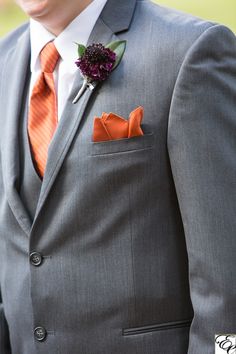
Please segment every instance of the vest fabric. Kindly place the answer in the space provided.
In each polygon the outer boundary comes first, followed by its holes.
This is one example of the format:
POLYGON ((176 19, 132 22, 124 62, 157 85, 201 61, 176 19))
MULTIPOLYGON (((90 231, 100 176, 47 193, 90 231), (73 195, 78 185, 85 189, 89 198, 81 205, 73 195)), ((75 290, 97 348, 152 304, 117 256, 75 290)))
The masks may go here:
POLYGON ((26 93, 27 94, 23 96, 26 97, 22 105, 22 110, 20 118, 19 128, 19 137, 20 159, 20 183, 19 187, 20 197, 28 212, 32 222, 35 214, 40 193, 42 182, 36 171, 33 163, 27 131, 28 113, 29 89, 29 84, 30 80, 27 80, 28 83, 25 89, 26 93))

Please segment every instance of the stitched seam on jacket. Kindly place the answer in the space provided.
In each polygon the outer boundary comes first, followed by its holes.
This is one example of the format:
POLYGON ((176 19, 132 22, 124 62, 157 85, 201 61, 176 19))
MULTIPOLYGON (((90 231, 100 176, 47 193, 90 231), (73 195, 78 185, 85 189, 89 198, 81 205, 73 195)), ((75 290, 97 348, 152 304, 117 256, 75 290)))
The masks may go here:
POLYGON ((133 283, 134 301, 134 321, 136 321, 137 308, 136 291, 135 278, 134 263, 134 259, 133 242, 133 231, 131 221, 132 220, 131 215, 132 211, 131 210, 131 197, 130 184, 129 186, 129 217, 130 235, 131 249, 132 265, 132 269, 133 283))

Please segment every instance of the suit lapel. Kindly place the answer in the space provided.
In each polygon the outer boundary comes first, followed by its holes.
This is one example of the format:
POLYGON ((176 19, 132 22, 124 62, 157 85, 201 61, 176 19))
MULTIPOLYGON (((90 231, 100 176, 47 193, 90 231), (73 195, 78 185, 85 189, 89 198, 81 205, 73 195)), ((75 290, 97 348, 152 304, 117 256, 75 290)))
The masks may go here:
POLYGON ((4 75, 3 82, 9 83, 4 92, 3 93, 2 102, 9 102, 5 105, 3 115, 8 118, 5 127, 3 127, 4 131, 2 139, 2 164, 3 178, 8 202, 14 215, 24 232, 29 236, 31 224, 28 214, 23 205, 18 193, 19 173, 19 160, 18 133, 19 121, 27 73, 29 68, 30 50, 29 30, 27 29, 20 37, 15 48, 9 53, 5 63, 4 75), (9 86, 9 91, 6 90, 9 86))
MULTIPOLYGON (((90 100, 96 89, 96 87, 93 91, 87 90, 76 105, 72 103, 72 102, 82 84, 82 79, 78 69, 78 71, 71 93, 69 97, 58 127, 50 146, 47 165, 42 186, 33 226, 33 228, 47 197, 57 176, 65 158, 82 120, 85 116, 86 109, 90 100)), ((118 40, 114 33, 118 31, 126 30, 129 26, 135 6, 137 0, 120 0, 119 4, 113 0, 108 0, 108 1, 89 38, 88 44, 100 42, 106 44, 113 40, 118 40)))

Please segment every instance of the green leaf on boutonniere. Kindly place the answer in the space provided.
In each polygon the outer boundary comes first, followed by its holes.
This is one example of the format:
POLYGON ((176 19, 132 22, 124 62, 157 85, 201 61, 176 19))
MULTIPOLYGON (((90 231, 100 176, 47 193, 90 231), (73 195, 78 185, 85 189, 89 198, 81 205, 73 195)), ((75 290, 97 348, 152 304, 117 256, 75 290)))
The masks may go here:
POLYGON ((86 50, 86 47, 84 45, 76 43, 78 46, 78 53, 80 59, 84 54, 86 50))
POLYGON ((123 56, 126 48, 126 41, 124 40, 120 40, 122 41, 114 41, 105 46, 114 52, 116 53, 116 60, 113 66, 112 70, 114 70, 119 64, 122 59, 123 56))

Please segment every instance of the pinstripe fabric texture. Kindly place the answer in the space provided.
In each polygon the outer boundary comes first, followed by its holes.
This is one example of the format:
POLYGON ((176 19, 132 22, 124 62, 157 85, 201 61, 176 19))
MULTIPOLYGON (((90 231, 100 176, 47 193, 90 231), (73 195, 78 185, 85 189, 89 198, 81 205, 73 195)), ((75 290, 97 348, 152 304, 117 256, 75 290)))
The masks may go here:
POLYGON ((59 59, 59 54, 53 42, 49 42, 41 51, 40 56, 41 67, 42 71, 33 89, 30 102, 28 125, 28 132, 34 164, 40 176, 43 177, 47 162, 48 148, 57 126, 58 119, 57 114, 57 100, 53 76, 53 72, 59 59))

